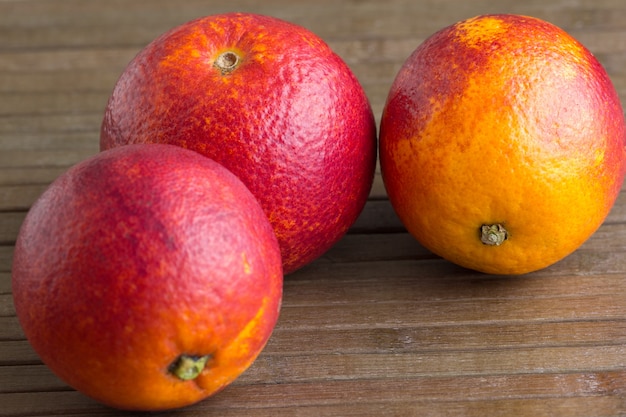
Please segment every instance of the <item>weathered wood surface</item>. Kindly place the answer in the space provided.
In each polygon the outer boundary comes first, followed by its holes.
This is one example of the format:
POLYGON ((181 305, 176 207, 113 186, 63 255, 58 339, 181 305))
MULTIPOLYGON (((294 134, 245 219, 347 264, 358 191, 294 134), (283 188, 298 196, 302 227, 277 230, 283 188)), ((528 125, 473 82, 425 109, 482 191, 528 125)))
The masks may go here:
MULTIPOLYGON (((583 247, 554 266, 527 276, 512 278, 488 276, 459 268, 428 253, 407 234, 385 198, 384 188, 378 177, 367 207, 348 235, 322 258, 286 279, 283 311, 271 341, 254 365, 224 392, 194 406, 168 414, 186 416, 558 416, 625 416, 626 410, 626 192, 622 194, 607 221, 583 247)), ((606 67, 622 98, 626 98, 626 3, 622 0, 499 1, 423 0, 300 1, 296 0, 164 1, 0 0, 0 416, 79 415, 119 416, 120 412, 103 407, 59 381, 42 363, 26 341, 15 316, 11 295, 10 274, 14 241, 27 210, 44 188, 67 167, 98 151, 98 132, 105 102, 121 70, 138 50, 163 31, 192 18, 227 11, 252 11, 273 15, 305 26, 323 37, 349 64, 363 84, 379 120, 388 88, 402 62, 421 41, 436 30, 462 19, 489 12, 521 13, 543 18, 563 27, 586 45, 606 67)))

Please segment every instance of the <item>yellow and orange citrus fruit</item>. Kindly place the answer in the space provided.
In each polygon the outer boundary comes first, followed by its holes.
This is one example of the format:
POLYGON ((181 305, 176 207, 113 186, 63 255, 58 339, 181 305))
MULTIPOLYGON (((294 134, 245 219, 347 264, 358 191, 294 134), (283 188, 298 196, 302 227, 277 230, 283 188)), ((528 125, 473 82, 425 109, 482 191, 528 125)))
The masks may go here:
POLYGON ((605 70, 589 50, 562 29, 540 19, 516 15, 485 15, 459 22, 437 32, 418 47, 402 66, 390 90, 381 120, 380 154, 383 179, 391 203, 408 231, 427 248, 444 258, 465 267, 493 274, 522 274, 547 267, 573 252, 598 229, 614 204, 624 179, 626 155, 626 132, 623 112, 619 98, 605 70))

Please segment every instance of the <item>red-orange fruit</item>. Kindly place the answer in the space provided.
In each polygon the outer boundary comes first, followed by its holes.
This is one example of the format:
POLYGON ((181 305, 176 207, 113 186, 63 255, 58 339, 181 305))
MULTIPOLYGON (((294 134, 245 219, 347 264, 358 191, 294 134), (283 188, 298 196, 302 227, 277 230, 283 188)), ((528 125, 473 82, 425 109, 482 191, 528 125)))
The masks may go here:
POLYGON ((215 162, 196 153, 169 145, 131 145, 106 151, 76 165, 52 183, 32 207, 25 219, 16 242, 12 274, 13 297, 19 321, 30 343, 48 367, 72 387, 112 407, 137 410, 164 410, 189 405, 216 393, 236 379, 256 358, 269 338, 277 320, 282 296, 282 268, 279 248, 273 231, 257 201, 238 178, 215 162))
POLYGON ((376 127, 369 102, 360 84, 345 62, 316 35, 297 25, 274 18, 252 14, 224 14, 201 18, 172 29, 149 44, 130 62, 118 81, 107 104, 101 130, 101 150, 129 143, 168 143, 194 150, 219 162, 238 176, 259 200, 275 230, 282 253, 285 273, 292 272, 319 257, 343 236, 362 211, 372 185, 376 160, 376 127))
POLYGON ((501 274, 520 274, 544 268, 567 256, 589 238, 603 222, 620 192, 626 165, 626 135, 623 110, 618 96, 606 72, 591 52, 560 28, 536 18, 513 15, 489 15, 458 22, 434 34, 416 49, 401 68, 390 90, 381 120, 380 145, 381 170, 389 199, 407 229, 426 247, 435 253, 462 266, 485 272, 501 274))

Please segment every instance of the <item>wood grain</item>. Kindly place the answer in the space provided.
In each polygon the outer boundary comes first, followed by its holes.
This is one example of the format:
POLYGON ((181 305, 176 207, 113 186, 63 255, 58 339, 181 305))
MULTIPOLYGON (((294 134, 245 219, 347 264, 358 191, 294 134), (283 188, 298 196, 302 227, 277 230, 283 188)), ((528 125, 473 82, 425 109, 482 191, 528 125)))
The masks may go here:
MULTIPOLYGON (((194 416, 515 416, 614 417, 626 415, 626 194, 622 192, 604 224, 581 248, 556 264, 535 273, 517 277, 488 276, 458 267, 427 251, 408 234, 391 207, 378 172, 366 208, 345 237, 317 261, 286 278, 283 307, 277 327, 261 356, 232 386, 210 399, 167 415, 194 416)), ((622 100, 626 97, 626 3, 622 0, 499 1, 419 0, 300 1, 296 0, 186 0, 180 3, 161 0, 110 0, 103 2, 80 0, 0 0, 0 416, 120 416, 121 412, 103 406, 68 387, 43 364, 22 333, 12 301, 11 274, 13 247, 21 224, 29 208, 52 181, 72 165, 97 153, 102 112, 118 75, 137 52, 158 35, 183 22, 203 15, 237 10, 269 14, 305 26, 322 37, 348 63, 366 90, 378 122, 394 75, 411 52, 432 33, 456 21, 483 13, 504 12, 532 15, 556 23, 584 43, 605 66, 622 100)))

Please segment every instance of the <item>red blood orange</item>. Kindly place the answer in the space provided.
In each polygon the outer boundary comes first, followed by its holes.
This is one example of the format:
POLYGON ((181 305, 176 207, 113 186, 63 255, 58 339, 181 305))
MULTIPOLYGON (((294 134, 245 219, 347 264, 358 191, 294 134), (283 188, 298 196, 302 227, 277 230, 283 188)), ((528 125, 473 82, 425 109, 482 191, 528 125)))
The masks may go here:
POLYGON ((235 176, 215 162, 196 153, 169 145, 131 145, 106 151, 76 165, 52 183, 32 207, 21 228, 16 245, 12 273, 13 296, 18 317, 30 344, 52 370, 71 386, 104 403, 124 409, 158 410, 185 406, 222 390, 251 364, 268 340, 278 316, 282 292, 281 256, 274 233, 258 202, 235 176))
POLYGON ((318 36, 299 26, 275 18, 251 14, 224 14, 197 19, 175 28, 151 42, 130 62, 118 81, 107 105, 101 131, 101 148, 106 149, 130 143, 168 143, 194 150, 219 162, 237 175, 259 200, 275 230, 282 252, 285 273, 292 272, 317 258, 341 238, 361 212, 372 184, 376 159, 376 128, 369 102, 359 82, 346 64, 318 36))

